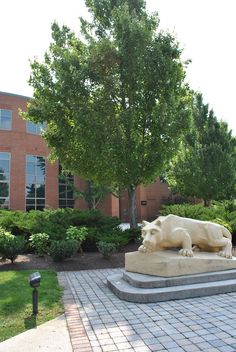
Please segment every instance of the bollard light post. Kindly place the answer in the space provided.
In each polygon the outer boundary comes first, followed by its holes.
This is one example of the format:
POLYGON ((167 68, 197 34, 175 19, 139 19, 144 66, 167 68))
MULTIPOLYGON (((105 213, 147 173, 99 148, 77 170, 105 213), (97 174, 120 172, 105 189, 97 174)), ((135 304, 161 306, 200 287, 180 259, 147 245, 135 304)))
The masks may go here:
POLYGON ((32 297, 33 313, 34 315, 38 314, 38 293, 37 288, 40 286, 41 276, 39 272, 38 272, 31 274, 29 277, 29 283, 32 288, 33 288, 32 297))

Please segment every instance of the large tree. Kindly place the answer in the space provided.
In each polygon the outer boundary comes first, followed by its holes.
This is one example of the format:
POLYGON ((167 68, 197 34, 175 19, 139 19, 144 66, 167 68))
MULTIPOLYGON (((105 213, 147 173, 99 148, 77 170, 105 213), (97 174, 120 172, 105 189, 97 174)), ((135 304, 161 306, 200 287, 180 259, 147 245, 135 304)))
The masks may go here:
POLYGON ((173 167, 169 175, 169 182, 175 190, 186 196, 191 196, 203 199, 206 206, 209 205, 211 200, 229 199, 235 196, 236 166, 236 141, 229 130, 226 123, 217 120, 213 110, 209 110, 208 104, 204 104, 202 95, 199 93, 195 93, 193 101, 193 114, 192 125, 189 131, 186 135, 178 156, 175 160, 173 167))
POLYGON ((135 203, 135 192, 138 185, 150 182, 160 174, 168 161, 177 150, 183 131, 187 128, 190 111, 189 107, 190 95, 188 88, 184 83, 186 63, 181 61, 181 50, 176 40, 171 34, 158 31, 159 20, 157 15, 148 15, 145 9, 145 0, 85 0, 92 17, 91 24, 81 19, 81 36, 77 37, 71 30, 64 26, 60 28, 55 22, 52 26, 52 42, 42 64, 36 60, 31 64, 32 71, 30 83, 34 90, 33 98, 30 103, 26 117, 36 122, 47 121, 47 129, 44 135, 51 150, 52 157, 59 158, 65 168, 78 175, 96 182, 128 190, 130 202, 130 211, 131 227, 136 226, 135 203))

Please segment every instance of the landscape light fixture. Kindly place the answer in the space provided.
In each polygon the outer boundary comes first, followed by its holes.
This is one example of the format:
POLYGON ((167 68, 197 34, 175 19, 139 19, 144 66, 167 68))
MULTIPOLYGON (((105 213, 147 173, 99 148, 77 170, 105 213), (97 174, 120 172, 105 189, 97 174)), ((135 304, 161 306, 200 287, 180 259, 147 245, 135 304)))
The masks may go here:
POLYGON ((38 293, 37 288, 40 286, 41 276, 39 272, 35 272, 29 276, 29 280, 28 280, 31 287, 34 289, 32 295, 33 315, 34 314, 38 314, 38 293))

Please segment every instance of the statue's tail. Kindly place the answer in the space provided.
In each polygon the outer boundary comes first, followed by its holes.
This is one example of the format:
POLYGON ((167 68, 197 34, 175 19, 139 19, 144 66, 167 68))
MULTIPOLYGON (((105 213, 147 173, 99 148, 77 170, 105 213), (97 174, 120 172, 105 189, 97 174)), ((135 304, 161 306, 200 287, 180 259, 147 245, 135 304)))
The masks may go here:
POLYGON ((232 242, 232 236, 229 230, 226 228, 222 226, 222 228, 223 236, 231 240, 232 242))

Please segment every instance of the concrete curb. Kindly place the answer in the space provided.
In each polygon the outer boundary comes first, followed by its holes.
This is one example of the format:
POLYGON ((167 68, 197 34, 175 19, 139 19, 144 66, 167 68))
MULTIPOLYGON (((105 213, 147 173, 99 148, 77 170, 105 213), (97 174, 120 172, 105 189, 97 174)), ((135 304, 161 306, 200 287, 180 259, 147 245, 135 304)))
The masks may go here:
POLYGON ((72 352, 72 348, 69 334, 67 329, 67 325, 65 316, 64 314, 54 319, 33 329, 28 330, 22 333, 0 343, 0 352, 5 352, 9 351, 13 352, 17 352, 21 351, 26 352, 47 352, 51 351, 56 352, 72 352))

